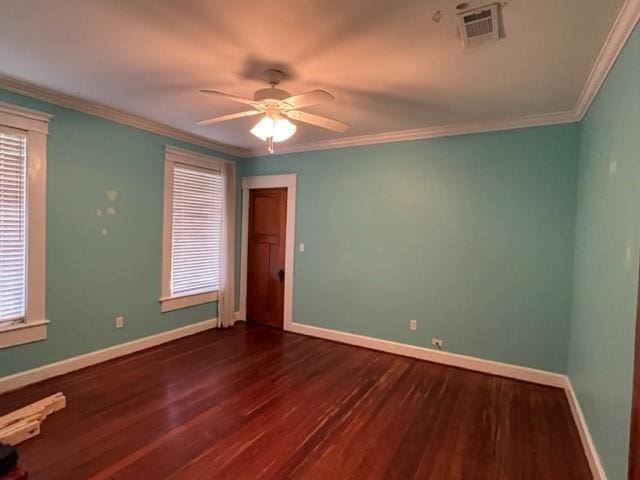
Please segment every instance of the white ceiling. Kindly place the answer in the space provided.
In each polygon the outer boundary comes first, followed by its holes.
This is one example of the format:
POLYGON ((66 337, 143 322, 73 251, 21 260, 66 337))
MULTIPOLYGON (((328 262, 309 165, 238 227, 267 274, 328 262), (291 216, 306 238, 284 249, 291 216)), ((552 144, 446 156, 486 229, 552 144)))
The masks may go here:
MULTIPOLYGON (((335 103, 306 109, 353 125, 343 135, 303 124, 287 145, 410 129, 506 120, 573 109, 623 0, 511 0, 503 3, 505 39, 464 50, 456 34, 454 19, 456 0, 296 0, 291 2, 259 0, 212 1, 208 0, 24 0, 3 2, 0 20, 0 73, 68 94, 117 108, 223 143, 255 150, 263 145, 247 131, 257 120, 242 119, 203 128, 195 124, 199 119, 243 110, 242 105, 209 97, 197 91, 207 87, 250 98, 255 90, 266 86, 259 80, 262 69, 277 65, 293 76, 280 87, 294 93, 322 87, 336 96, 335 103), (436 10, 442 10, 442 20, 435 24, 431 18, 436 10)), ((471 6, 485 5, 487 1, 474 1, 471 6)))

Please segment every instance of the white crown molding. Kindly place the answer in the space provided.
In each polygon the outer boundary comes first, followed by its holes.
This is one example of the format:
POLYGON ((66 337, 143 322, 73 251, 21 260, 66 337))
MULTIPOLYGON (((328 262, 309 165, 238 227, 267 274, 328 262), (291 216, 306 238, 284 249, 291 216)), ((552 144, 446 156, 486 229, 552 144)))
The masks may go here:
MULTIPOLYGON (((276 154, 281 154, 330 149, 386 143, 416 140, 496 131, 577 122, 577 117, 574 111, 566 111, 554 113, 533 115, 498 121, 469 123, 469 124, 441 126, 423 128, 349 137, 312 142, 288 146, 277 143, 276 154)), ((251 156, 257 156, 268 155, 267 149, 251 151, 251 156)))
POLYGON ((213 141, 204 137, 198 136, 170 126, 94 102, 58 92, 47 88, 38 86, 0 74, 0 88, 61 106, 133 127, 218 151, 236 156, 247 156, 248 150, 243 148, 224 144, 213 141))
POLYGON ((625 0, 598 56, 594 64, 576 104, 575 110, 578 121, 582 120, 603 84, 608 74, 633 31, 640 18, 640 0, 625 0))
MULTIPOLYGON (((573 110, 561 112, 528 116, 491 122, 479 122, 461 125, 440 126, 342 138, 311 142, 295 145, 278 145, 276 154, 281 154, 385 143, 443 137, 548 125, 580 122, 602 86, 608 74, 640 19, 640 0, 625 0, 599 53, 573 110)), ((250 156, 259 156, 268 155, 267 149, 253 150, 250 156)))
MULTIPOLYGON (((598 92, 640 18, 640 0, 625 0, 602 48, 599 53, 573 110, 553 113, 526 116, 512 119, 456 125, 447 125, 333 139, 290 145, 278 144, 277 154, 295 153, 300 152, 424 139, 559 124, 580 122, 583 118, 598 92)), ((266 149, 252 150, 236 146, 226 145, 116 109, 37 86, 0 74, 0 88, 22 94, 138 128, 223 152, 243 158, 268 155, 266 149)))
MULTIPOLYGON (((110 120, 130 126, 209 148, 243 158, 247 158, 269 154, 266 149, 254 150, 219 143, 151 120, 100 104, 51 90, 0 74, 0 88, 110 120)), ((458 135, 574 122, 578 121, 574 111, 552 113, 527 116, 508 120, 489 122, 478 122, 467 124, 430 127, 333 139, 288 146, 278 145, 277 153, 279 154, 348 147, 355 146, 433 138, 458 135)))

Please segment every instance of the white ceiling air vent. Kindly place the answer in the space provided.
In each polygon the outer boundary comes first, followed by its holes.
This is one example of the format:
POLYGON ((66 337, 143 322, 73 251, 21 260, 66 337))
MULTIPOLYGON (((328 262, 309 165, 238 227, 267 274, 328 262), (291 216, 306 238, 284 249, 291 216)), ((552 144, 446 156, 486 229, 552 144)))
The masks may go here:
POLYGON ((458 14, 458 22, 461 38, 465 47, 477 44, 487 40, 495 40, 499 39, 499 21, 498 17, 499 11, 497 3, 466 11, 458 14))

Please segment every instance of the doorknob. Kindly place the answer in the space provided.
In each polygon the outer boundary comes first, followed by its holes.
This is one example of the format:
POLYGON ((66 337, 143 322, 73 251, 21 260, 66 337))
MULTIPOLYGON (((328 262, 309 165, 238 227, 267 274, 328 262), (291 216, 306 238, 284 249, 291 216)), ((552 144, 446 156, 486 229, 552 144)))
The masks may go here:
POLYGON ((281 282, 284 280, 285 272, 283 269, 280 269, 278 273, 278 276, 281 282))

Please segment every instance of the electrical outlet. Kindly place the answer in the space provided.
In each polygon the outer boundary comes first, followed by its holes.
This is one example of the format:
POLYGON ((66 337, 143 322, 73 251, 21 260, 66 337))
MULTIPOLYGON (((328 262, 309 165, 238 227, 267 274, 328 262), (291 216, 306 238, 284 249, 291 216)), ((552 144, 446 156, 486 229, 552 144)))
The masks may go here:
POLYGON ((432 345, 440 350, 442 350, 444 342, 443 343, 443 339, 442 339, 434 337, 432 339, 432 345))
POLYGON ((413 331, 417 330, 417 321, 415 320, 410 320, 409 325, 410 330, 414 330, 413 331))
POLYGON ((115 318, 115 327, 118 328, 122 328, 124 325, 124 318, 123 316, 119 316, 115 318))

